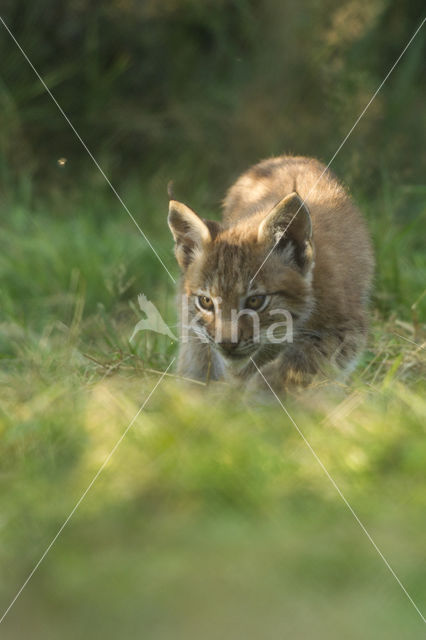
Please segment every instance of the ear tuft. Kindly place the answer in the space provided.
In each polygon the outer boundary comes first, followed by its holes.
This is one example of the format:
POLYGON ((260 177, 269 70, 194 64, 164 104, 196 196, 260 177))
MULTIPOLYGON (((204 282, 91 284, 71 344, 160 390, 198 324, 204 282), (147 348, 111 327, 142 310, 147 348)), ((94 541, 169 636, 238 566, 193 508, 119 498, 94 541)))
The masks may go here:
POLYGON ((201 253, 205 245, 211 241, 211 235, 207 225, 194 211, 184 204, 174 200, 170 200, 169 206, 168 223, 175 241, 175 254, 178 262, 182 269, 185 269, 196 256, 201 253))
POLYGON ((258 242, 274 247, 277 251, 281 251, 283 258, 290 255, 302 272, 306 272, 313 261, 312 224, 309 209, 297 192, 293 192, 280 201, 267 215, 262 221, 258 230, 258 242))

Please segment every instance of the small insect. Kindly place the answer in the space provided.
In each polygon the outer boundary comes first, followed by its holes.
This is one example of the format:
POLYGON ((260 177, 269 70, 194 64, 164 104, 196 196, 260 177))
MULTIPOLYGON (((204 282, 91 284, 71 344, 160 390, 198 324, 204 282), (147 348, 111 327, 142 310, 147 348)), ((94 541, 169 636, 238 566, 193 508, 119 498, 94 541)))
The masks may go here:
POLYGON ((57 164, 60 166, 64 166, 67 162, 67 158, 62 157, 57 160, 57 164))

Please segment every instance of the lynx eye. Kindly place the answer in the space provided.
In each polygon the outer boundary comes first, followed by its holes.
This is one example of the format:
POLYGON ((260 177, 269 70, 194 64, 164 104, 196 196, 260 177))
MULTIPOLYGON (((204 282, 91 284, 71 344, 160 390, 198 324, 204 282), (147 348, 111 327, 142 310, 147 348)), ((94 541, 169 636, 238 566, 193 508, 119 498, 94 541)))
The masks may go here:
POLYGON ((265 301, 266 297, 267 296, 263 295, 259 294, 260 295, 253 295, 248 297, 245 302, 245 307, 249 309, 257 311, 258 310, 262 307, 265 301))
POLYGON ((197 298, 199 306, 203 309, 208 311, 212 311, 214 308, 214 304, 212 298, 209 297, 204 295, 201 295, 197 298))

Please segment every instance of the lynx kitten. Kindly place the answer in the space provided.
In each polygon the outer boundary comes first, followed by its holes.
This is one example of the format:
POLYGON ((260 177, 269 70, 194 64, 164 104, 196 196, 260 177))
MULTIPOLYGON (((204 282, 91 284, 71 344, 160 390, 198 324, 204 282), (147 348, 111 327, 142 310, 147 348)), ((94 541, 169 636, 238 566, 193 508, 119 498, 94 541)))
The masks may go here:
POLYGON ((200 380, 234 378, 250 382, 251 386, 264 387, 264 380, 255 367, 254 362, 277 393, 293 385, 308 384, 315 375, 345 374, 352 370, 365 343, 367 327, 367 306, 373 271, 373 253, 365 223, 344 189, 328 170, 321 176, 325 166, 312 158, 283 156, 262 161, 243 174, 229 190, 224 201, 223 222, 204 220, 184 204, 171 199, 168 220, 175 242, 175 254, 182 273, 180 305, 181 335, 179 370, 182 375, 200 380))

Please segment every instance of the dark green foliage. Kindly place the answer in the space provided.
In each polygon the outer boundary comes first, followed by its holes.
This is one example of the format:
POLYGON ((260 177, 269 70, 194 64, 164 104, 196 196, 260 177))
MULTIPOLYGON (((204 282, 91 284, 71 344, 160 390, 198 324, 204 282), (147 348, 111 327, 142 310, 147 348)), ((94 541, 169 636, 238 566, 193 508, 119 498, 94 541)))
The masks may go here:
MULTIPOLYGON (((161 171, 165 178, 176 177, 189 192, 194 188, 193 182, 208 177, 210 189, 224 188, 238 172, 260 158, 285 151, 329 159, 422 20, 424 7, 420 1, 407 3, 382 0, 360 0, 349 2, 305 0, 302 4, 287 0, 239 0, 115 1, 86 3, 45 0, 33 3, 5 0, 2 15, 91 149, 117 179, 134 172, 151 176, 161 171)), ((421 32, 368 112, 335 164, 340 173, 371 194, 383 168, 413 184, 424 176, 419 162, 423 149, 425 85, 421 78, 425 36, 421 32)), ((1 133, 5 175, 17 169, 34 172, 42 181, 53 176, 57 157, 69 157, 69 172, 86 177, 90 161, 12 42, 5 32, 0 40, 2 107, 7 119, 1 133)))

